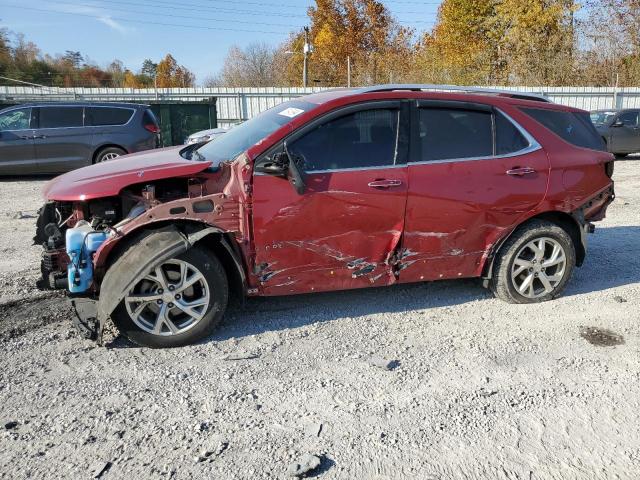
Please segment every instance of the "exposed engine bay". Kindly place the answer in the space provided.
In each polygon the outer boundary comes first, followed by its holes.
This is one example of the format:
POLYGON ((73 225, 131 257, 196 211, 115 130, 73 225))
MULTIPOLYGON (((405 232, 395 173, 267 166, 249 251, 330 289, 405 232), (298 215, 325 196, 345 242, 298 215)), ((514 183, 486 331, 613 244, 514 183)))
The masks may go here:
POLYGON ((189 196, 189 186, 198 180, 182 178, 157 181, 152 184, 140 184, 131 186, 125 189, 117 196, 80 202, 51 201, 45 204, 39 211, 36 234, 33 243, 42 245, 44 249, 41 262, 42 279, 39 286, 44 289, 68 289, 73 293, 81 293, 88 289, 91 277, 91 259, 93 254, 110 235, 116 234, 117 229, 127 224, 154 206, 189 196))

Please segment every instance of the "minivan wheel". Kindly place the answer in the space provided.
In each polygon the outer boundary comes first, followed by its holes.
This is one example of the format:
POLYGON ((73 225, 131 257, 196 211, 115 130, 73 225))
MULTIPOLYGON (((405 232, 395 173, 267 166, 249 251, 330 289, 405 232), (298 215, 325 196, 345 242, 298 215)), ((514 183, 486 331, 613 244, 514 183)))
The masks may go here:
POLYGON ((95 163, 100 163, 105 161, 112 160, 126 154, 126 153, 123 149, 116 147, 109 147, 100 151, 96 156, 95 163))
POLYGON ((196 246, 174 258, 167 260, 138 281, 112 314, 112 318, 121 333, 136 344, 153 348, 176 347, 194 343, 210 335, 222 319, 228 300, 228 286, 226 274, 219 260, 205 250, 196 246))
POLYGON ((553 223, 539 220, 534 220, 516 230, 502 247, 495 259, 493 274, 490 284, 492 290, 497 297, 510 303, 536 303, 550 300, 560 295, 571 277, 576 261, 575 246, 571 237, 564 229, 553 223))

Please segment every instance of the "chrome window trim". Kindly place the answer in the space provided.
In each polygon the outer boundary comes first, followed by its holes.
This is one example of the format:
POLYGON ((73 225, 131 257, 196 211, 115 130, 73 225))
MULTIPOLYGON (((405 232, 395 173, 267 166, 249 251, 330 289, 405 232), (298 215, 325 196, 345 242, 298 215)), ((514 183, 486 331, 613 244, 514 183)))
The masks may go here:
POLYGON ((542 147, 529 132, 524 129, 517 121, 503 111, 495 107, 495 111, 501 114, 513 125, 529 144, 527 147, 517 151, 505 154, 487 156, 454 158, 448 159, 428 160, 413 162, 409 161, 408 165, 420 165, 437 164, 457 162, 475 161, 497 159, 511 158, 528 154, 536 151, 542 149, 542 147))
MULTIPOLYGON (((335 173, 357 171, 380 170, 390 169, 405 168, 407 167, 407 164, 398 164, 394 165, 380 166, 360 167, 356 167, 339 169, 311 170, 304 173, 307 175, 318 174, 335 173)), ((267 173, 261 172, 254 172, 254 175, 263 176, 274 176, 267 173)))

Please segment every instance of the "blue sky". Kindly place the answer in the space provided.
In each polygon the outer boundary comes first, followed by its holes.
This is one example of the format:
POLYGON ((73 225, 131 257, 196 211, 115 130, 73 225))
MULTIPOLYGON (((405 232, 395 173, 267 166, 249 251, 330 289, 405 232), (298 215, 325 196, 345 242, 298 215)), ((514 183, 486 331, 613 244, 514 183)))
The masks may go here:
MULTIPOLYGON (((198 82, 220 70, 229 47, 234 44, 242 46, 255 41, 277 44, 286 39, 289 32, 307 25, 306 9, 315 1, 311 0, 188 0, 176 2, 169 0, 0 0, 0 26, 25 35, 26 39, 34 42, 46 53, 54 55, 69 50, 78 50, 92 61, 103 67, 116 58, 122 60, 127 67, 137 70, 146 57, 157 61, 168 52, 195 73, 198 82)), ((400 22, 420 32, 431 28, 440 0, 386 0, 385 4, 400 22)))

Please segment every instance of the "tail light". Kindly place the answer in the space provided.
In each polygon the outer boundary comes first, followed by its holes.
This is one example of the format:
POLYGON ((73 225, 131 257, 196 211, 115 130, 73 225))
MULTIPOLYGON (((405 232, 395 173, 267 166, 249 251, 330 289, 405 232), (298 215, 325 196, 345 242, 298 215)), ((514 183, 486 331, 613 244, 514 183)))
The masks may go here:
POLYGON ((606 175, 610 178, 612 178, 614 171, 614 161, 609 161, 604 164, 605 171, 606 175))
POLYGON ((148 131, 152 133, 157 134, 161 131, 160 130, 159 126, 153 123, 148 123, 143 125, 143 127, 148 131))

